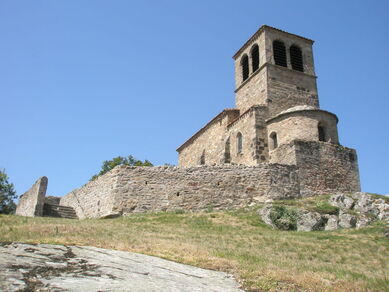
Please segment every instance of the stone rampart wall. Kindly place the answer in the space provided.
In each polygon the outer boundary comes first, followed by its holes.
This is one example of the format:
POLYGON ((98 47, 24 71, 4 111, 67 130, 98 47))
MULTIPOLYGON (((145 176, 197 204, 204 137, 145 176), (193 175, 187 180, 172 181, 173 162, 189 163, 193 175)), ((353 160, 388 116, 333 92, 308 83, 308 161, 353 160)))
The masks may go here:
POLYGON ((65 196, 61 201, 61 205, 71 206, 75 209, 79 218, 96 218, 100 217, 127 214, 135 212, 170 211, 179 209, 191 211, 202 210, 209 208, 218 209, 238 208, 272 199, 281 199, 299 196, 299 185, 295 167, 276 164, 262 164, 254 167, 240 166, 202 166, 189 168, 167 167, 138 167, 118 166, 110 172, 65 196))
POLYGON ((103 175, 79 188, 74 190, 61 198, 60 205, 73 207, 79 219, 90 218, 98 218, 112 215, 112 211, 114 203, 115 193, 117 189, 118 172, 114 170, 103 175))
POLYGON ((15 214, 17 215, 30 217, 41 216, 43 215, 43 209, 48 181, 47 177, 40 177, 35 183, 27 192, 20 196, 19 200, 15 214))
POLYGON ((300 191, 303 196, 307 195, 310 196, 320 193, 343 192, 356 192, 360 191, 360 183, 358 165, 357 155, 355 150, 338 145, 322 142, 294 141, 294 145, 297 165, 299 171, 300 191))
POLYGON ((188 168, 166 167, 118 167, 114 169, 120 178, 115 191, 116 195, 114 211, 123 214, 135 212, 162 211, 170 211, 178 209, 195 211, 208 208, 223 209, 244 207, 259 202, 263 202, 270 199, 282 199, 299 196, 299 186, 295 167, 277 164, 262 164, 254 167, 244 166, 204 166, 188 168))

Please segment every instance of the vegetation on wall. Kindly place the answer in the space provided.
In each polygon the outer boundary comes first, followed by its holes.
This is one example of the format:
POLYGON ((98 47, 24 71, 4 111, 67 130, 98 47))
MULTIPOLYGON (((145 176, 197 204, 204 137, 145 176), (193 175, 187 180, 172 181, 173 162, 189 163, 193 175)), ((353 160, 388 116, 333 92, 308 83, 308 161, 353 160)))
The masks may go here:
POLYGON ((93 177, 89 180, 93 180, 111 170, 115 167, 119 165, 138 166, 153 166, 153 164, 149 161, 147 159, 143 161, 137 159, 131 155, 130 155, 126 157, 118 156, 110 160, 107 160, 103 162, 100 172, 98 174, 91 176, 93 177))
POLYGON ((8 181, 8 177, 4 170, 0 170, 0 213, 3 214, 10 214, 15 212, 16 208, 16 206, 13 200, 17 198, 16 193, 14 189, 14 185, 8 181))

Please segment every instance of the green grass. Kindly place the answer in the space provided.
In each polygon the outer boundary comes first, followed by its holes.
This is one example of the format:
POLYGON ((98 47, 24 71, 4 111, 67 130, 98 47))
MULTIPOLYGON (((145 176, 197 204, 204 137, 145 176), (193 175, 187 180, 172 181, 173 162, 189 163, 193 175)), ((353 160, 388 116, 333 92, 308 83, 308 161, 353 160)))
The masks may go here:
MULTIPOLYGON (((347 230, 307 232, 285 231, 274 230, 268 227, 262 222, 254 209, 242 209, 234 211, 191 213, 175 212, 167 213, 138 214, 113 219, 75 220, 52 218, 32 218, 0 215, 0 241, 7 242, 17 241, 32 243, 44 243, 78 245, 88 245, 113 249, 137 252, 157 256, 179 262, 206 268, 224 271, 234 274, 246 290, 257 291, 388 291, 389 283, 389 240, 383 236, 383 230, 388 227, 379 222, 360 230, 347 230)), ((290 205, 297 206, 301 203, 289 201, 290 205)), ((317 202, 312 202, 311 207, 317 206, 317 202)))

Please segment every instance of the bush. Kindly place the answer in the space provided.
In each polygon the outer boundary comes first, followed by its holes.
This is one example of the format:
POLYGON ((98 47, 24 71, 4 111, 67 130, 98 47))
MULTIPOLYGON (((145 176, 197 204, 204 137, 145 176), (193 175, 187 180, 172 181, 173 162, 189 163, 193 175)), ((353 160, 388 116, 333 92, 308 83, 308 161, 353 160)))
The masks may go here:
POLYGON ((131 155, 130 155, 126 157, 122 157, 120 156, 116 157, 111 160, 104 161, 100 171, 98 174, 92 176, 91 180, 90 181, 94 180, 98 177, 106 173, 114 168, 119 165, 138 166, 154 166, 151 162, 147 160, 143 161, 137 159, 131 155))
POLYGON ((273 206, 273 207, 270 213, 270 218, 272 222, 278 229, 283 230, 297 230, 297 224, 298 214, 297 210, 291 208, 287 208, 284 206, 273 206))

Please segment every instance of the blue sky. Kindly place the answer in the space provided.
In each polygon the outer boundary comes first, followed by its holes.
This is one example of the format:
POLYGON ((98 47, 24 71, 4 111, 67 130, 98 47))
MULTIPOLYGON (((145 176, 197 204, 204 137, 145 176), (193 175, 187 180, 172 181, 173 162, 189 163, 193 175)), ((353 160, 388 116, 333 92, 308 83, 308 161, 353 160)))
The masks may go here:
POLYGON ((1 119, 0 168, 5 168, 19 195, 27 190, 42 175, 49 177, 48 194, 60 196, 82 185, 100 169, 103 160, 131 154, 140 159, 148 159, 157 165, 177 162, 176 148, 223 109, 234 106, 233 55, 241 46, 263 23, 315 40, 314 53, 321 108, 334 112, 339 118, 340 144, 357 149, 363 191, 389 193, 389 142, 388 131, 389 39, 388 1, 280 1, 230 1, 226 0, 170 1, 159 0, 131 1, 97 1, 77 0, 35 1, 0 0, 0 99, 1 119))

